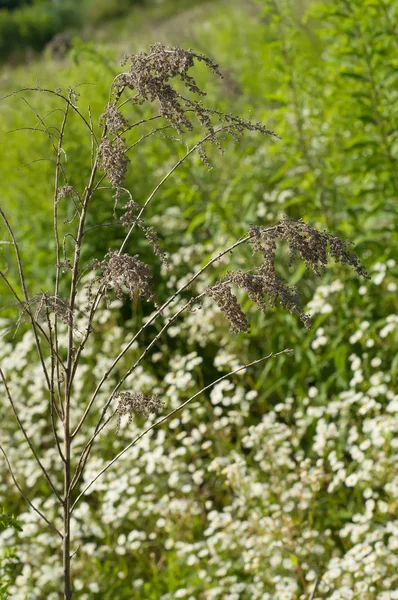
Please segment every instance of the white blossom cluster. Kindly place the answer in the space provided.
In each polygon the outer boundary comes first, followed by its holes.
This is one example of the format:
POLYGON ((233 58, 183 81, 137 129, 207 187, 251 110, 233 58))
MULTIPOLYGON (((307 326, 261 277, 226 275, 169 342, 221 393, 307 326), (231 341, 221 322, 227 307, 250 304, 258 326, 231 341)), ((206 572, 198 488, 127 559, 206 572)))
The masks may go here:
MULTIPOLYGON (((339 367, 346 387, 326 389, 321 375, 308 383, 304 394, 300 389, 266 395, 277 360, 266 374, 244 371, 224 379, 160 427, 151 431, 88 490, 72 516, 74 587, 80 599, 135 598, 230 600, 307 600, 319 580, 314 599, 391 600, 398 597, 398 393, 396 385, 396 366, 391 366, 391 344, 398 328, 398 316, 390 313, 370 322, 360 312, 355 320, 348 318, 341 343, 349 350, 339 367)), ((228 325, 211 302, 200 310, 186 311, 148 357, 134 372, 134 389, 157 394, 166 402, 166 411, 174 409, 208 382, 244 364, 250 348, 247 336, 229 342, 228 325)), ((24 530, 18 534, 9 529, 0 534, 0 547, 16 546, 19 559, 10 591, 13 600, 59 599, 61 570, 59 541, 14 490, 4 460, 0 464, 0 501, 20 517, 24 530)), ((47 418, 48 402, 31 332, 27 331, 16 340, 5 341, 0 350, 0 360, 27 431, 43 457, 43 463, 61 487, 61 467, 47 418)), ((87 402, 87 394, 134 332, 132 322, 121 328, 115 316, 121 301, 115 301, 100 313, 95 332, 83 355, 73 395, 73 413, 76 424, 87 402)), ((4 394, 0 386, 1 437, 17 477, 36 505, 61 527, 57 504, 14 422, 4 394)), ((318 361, 324 360, 333 341, 332 316, 344 293, 343 282, 319 286, 307 308, 315 318, 315 328, 308 334, 308 347, 318 361)), ((119 436, 112 424, 100 435, 81 483, 83 487, 145 426, 143 416, 129 424, 124 416, 119 436)), ((116 382, 111 376, 104 384, 95 404, 98 414, 116 382)), ((129 368, 141 349, 137 341, 119 364, 119 372, 129 368)), ((77 435, 74 448, 79 451, 94 428, 94 420, 77 435)), ((163 318, 167 320, 183 305, 176 302, 164 311, 163 318)), ((8 322, 3 322, 2 338, 8 340, 8 322)), ((157 417, 150 415, 145 424, 151 424, 157 417)), ((392 283, 386 278, 380 285, 392 283)))

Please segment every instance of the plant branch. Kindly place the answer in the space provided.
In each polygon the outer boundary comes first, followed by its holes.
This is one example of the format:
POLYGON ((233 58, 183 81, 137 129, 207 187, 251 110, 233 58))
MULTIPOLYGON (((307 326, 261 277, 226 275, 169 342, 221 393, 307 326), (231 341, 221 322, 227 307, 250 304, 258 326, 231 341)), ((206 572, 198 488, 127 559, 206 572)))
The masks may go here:
POLYGON ((43 465, 34 447, 32 442, 27 433, 23 424, 20 419, 14 402, 7 384, 7 382, 3 371, 0 367, 0 376, 3 382, 5 388, 6 394, 11 406, 18 425, 26 440, 32 453, 45 477, 54 493, 60 502, 62 502, 61 497, 58 492, 53 483, 46 469, 43 465))
POLYGON ((51 89, 35 87, 25 87, 15 91, 2 97, 0 97, 0 101, 13 97, 20 93, 28 91, 47 93, 53 95, 62 99, 76 112, 81 119, 89 130, 94 139, 98 146, 98 142, 95 135, 94 131, 87 120, 82 114, 76 106, 72 103, 70 99, 65 96, 61 93, 51 89))
POLYGON ((45 516, 31 501, 26 495, 18 483, 13 472, 10 462, 4 449, 0 443, 0 450, 3 454, 5 459, 11 476, 15 485, 22 496, 35 512, 46 522, 61 539, 63 539, 63 535, 45 516))
POLYGON ((321 580, 322 579, 318 576, 315 581, 314 586, 314 587, 311 594, 309 598, 309 600, 314 600, 316 592, 318 588, 319 584, 321 580))
MULTIPOLYGON (((2 208, 0 206, 0 213, 5 223, 12 240, 16 255, 20 280, 26 304, 29 307, 29 297, 25 281, 21 258, 18 245, 12 229, 8 220, 2 208)), ((35 320, 29 310, 28 314, 30 315, 31 323, 39 356, 46 382, 49 391, 51 391, 51 386, 40 343, 37 332, 37 328, 35 320)))

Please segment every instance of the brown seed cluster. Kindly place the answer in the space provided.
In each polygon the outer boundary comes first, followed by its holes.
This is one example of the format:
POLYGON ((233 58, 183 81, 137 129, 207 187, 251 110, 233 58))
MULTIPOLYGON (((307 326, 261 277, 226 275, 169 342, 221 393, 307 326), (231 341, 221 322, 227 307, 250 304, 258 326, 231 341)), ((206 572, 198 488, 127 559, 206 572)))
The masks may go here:
POLYGON ((244 290, 252 301, 265 313, 267 309, 279 305, 293 314, 297 314, 307 328, 311 325, 310 316, 304 313, 300 301, 300 296, 296 288, 288 285, 281 275, 276 271, 276 253, 278 242, 286 242, 290 253, 289 266, 298 254, 304 261, 307 267, 319 276, 323 273, 330 259, 353 268, 358 275, 368 277, 367 272, 360 263, 358 257, 348 250, 348 243, 326 232, 320 232, 307 223, 291 221, 283 218, 280 223, 270 228, 252 226, 249 232, 250 242, 256 251, 262 255, 262 264, 247 272, 239 271, 229 272, 222 283, 217 284, 208 290, 209 295, 214 299, 231 324, 233 331, 247 331, 247 325, 246 318, 241 309, 236 298, 227 284, 231 283, 244 290))
POLYGON ((125 211, 120 218, 120 222, 125 228, 130 227, 137 222, 137 215, 142 207, 139 203, 131 199, 128 203, 123 206, 123 210, 125 211))
POLYGON ((212 298, 230 323, 232 333, 247 332, 248 330, 248 322, 246 316, 243 312, 236 297, 233 293, 230 286, 224 282, 219 282, 207 290, 208 295, 212 298))
POLYGON ((65 186, 58 188, 57 195, 57 202, 66 197, 71 195, 74 191, 73 187, 70 185, 65 185, 65 186))
POLYGON ((129 129, 129 124, 127 120, 121 112, 117 108, 113 103, 108 103, 107 107, 105 111, 101 116, 99 122, 100 126, 106 126, 107 132, 111 134, 117 134, 125 131, 129 129))
POLYGON ((137 215, 142 207, 141 205, 133 200, 131 200, 123 207, 126 210, 119 220, 124 227, 130 227, 135 224, 143 231, 147 240, 152 246, 154 254, 159 258, 166 267, 171 267, 164 250, 159 246, 158 242, 159 238, 157 233, 153 227, 147 227, 141 218, 140 220, 137 215))
POLYGON ((160 400, 159 396, 155 395, 146 395, 142 392, 121 392, 116 395, 116 399, 118 400, 117 413, 117 424, 116 433, 120 431, 121 417, 124 415, 129 415, 129 419, 128 423, 131 424, 134 413, 147 416, 151 413, 155 413, 164 407, 164 402, 160 400))
POLYGON ((313 271, 316 275, 321 276, 332 258, 338 263, 348 265, 360 276, 368 278, 368 274, 355 254, 349 251, 350 243, 335 236, 326 231, 320 232, 309 224, 302 221, 293 221, 283 218, 277 226, 270 228, 252 227, 249 233, 253 236, 254 248, 264 254, 269 254, 270 242, 276 244, 276 239, 287 242, 290 253, 289 265, 291 265, 297 255, 301 257, 308 269, 313 271))
POLYGON ((141 52, 126 59, 123 63, 130 62, 130 70, 116 78, 114 92, 117 98, 121 95, 121 90, 128 88, 136 93, 131 102, 138 104, 159 102, 160 114, 166 118, 179 131, 186 129, 192 129, 192 124, 186 112, 188 108, 199 117, 201 108, 200 103, 187 99, 170 84, 173 79, 179 80, 189 92, 202 97, 207 94, 200 89, 194 78, 187 73, 194 65, 195 61, 202 62, 213 72, 221 76, 217 65, 207 57, 189 50, 176 47, 167 47, 160 43, 156 43, 150 47, 149 52, 141 52))
POLYGON ((117 297, 123 299, 126 293, 132 299, 139 297, 149 300, 153 300, 154 296, 151 285, 153 274, 150 268, 135 256, 131 256, 127 254, 120 255, 116 252, 110 250, 105 260, 97 264, 103 271, 101 282, 108 289, 114 289, 117 297))
POLYGON ((116 188, 122 187, 127 173, 128 165, 130 161, 125 152, 125 139, 117 137, 112 141, 104 137, 99 148, 99 167, 103 170, 110 181, 112 186, 116 188))

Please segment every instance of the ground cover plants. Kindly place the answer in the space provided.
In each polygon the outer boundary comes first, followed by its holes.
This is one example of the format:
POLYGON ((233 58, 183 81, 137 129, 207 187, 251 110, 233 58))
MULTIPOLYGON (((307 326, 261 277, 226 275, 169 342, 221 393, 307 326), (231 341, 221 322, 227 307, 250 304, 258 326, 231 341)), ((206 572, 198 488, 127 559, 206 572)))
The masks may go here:
MULTIPOLYGON (((138 226, 127 244, 152 271, 159 305, 217 254, 245 235, 253 223, 268 228, 282 221, 304 221, 355 242, 355 248, 369 269, 371 280, 361 280, 348 268, 329 269, 320 279, 310 276, 299 259, 290 267, 283 246, 277 250, 276 271, 303 293, 303 314, 311 313, 313 327, 307 331, 296 314, 270 307, 265 315, 234 288, 251 328, 250 334, 231 334, 226 320, 209 294, 171 323, 130 378, 135 389, 166 402, 158 415, 122 415, 117 414, 96 439, 79 487, 80 491, 144 429, 215 379, 227 376, 161 426, 150 431, 89 488, 71 515, 74 593, 81 598, 160 598, 275 599, 342 598, 388 600, 397 596, 397 395, 396 196, 394 190, 396 151, 395 37, 397 2, 356 2, 314 3, 305 20, 286 2, 257 3, 262 14, 218 11, 190 31, 196 51, 211 48, 228 72, 205 100, 208 106, 259 116, 282 140, 250 133, 237 144, 223 139, 224 157, 210 147, 209 158, 216 168, 208 172, 195 152, 166 181, 145 210, 145 227, 153 226, 171 265, 166 267, 138 226), (294 350, 229 376, 229 372, 286 347, 294 350)), ((46 321, 43 293, 52 286, 49 231, 51 161, 33 163, 13 174, 14 168, 42 157, 51 158, 46 133, 24 130, 4 136, 3 167, 13 185, 1 184, 3 205, 16 234, 29 290, 39 295, 31 309, 44 328, 46 321), (33 206, 36 229, 29 228, 23 215, 33 206), (34 265, 28 258, 38 249, 34 265)), ((19 534, 8 528, 1 533, 0 547, 13 550, 2 562, 12 598, 58 598, 61 578, 59 542, 12 488, 6 461, 2 461, 0 493, 8 513, 18 514, 23 528, 19 534)), ((59 472, 59 461, 46 420, 42 374, 26 311, 17 328, 7 315, 19 313, 16 300, 2 288, 2 362, 26 426, 50 473, 59 472)), ((117 298, 112 288, 101 306, 76 376, 73 403, 83 414, 88 396, 139 327, 157 311, 151 302, 117 298)), ((92 410, 105 404, 120 379, 140 357, 142 350, 189 300, 220 282, 226 274, 262 264, 244 243, 207 270, 145 330, 118 363, 117 372, 105 380, 84 426, 92 431, 96 423, 92 410)), ((11 414, 7 397, 1 394, 1 440, 8 443, 10 464, 34 504, 53 520, 60 512, 11 414)), ((125 186, 139 203, 184 154, 182 143, 152 134, 135 147, 125 186)), ((119 250, 128 229, 110 223, 122 219, 129 196, 119 199, 114 219, 112 190, 97 189, 81 261, 89 266, 93 255, 100 263, 108 249, 119 250)), ((103 111, 105 84, 110 79, 112 54, 98 48, 98 56, 72 67, 62 65, 62 77, 71 82, 97 80, 97 88, 80 86, 78 108, 84 112, 88 97, 94 124, 103 111)), ((84 143, 87 127, 72 110, 68 115, 69 136, 64 136, 63 164, 77 190, 83 190, 90 175, 91 148, 84 143)), ((34 92, 1 102, 11 128, 41 125, 38 117, 62 105, 34 92)), ((1 257, 13 286, 19 290, 14 250, 3 224, 1 257)), ((61 234, 73 231, 61 221, 74 218, 73 197, 59 202, 61 234)), ((85 329, 84 313, 77 312, 77 338, 85 329)), ((203 68, 196 65, 197 81, 210 87, 203 68)), ((61 112, 45 118, 48 124, 60 126, 61 112)), ((191 148, 196 141, 197 129, 183 135, 191 148)), ((152 116, 143 106, 133 108, 144 118, 152 116)), ((67 343, 62 320, 58 325, 63 345, 67 343)), ((50 77, 55 90, 58 76, 51 65, 50 77)), ((76 302, 84 308, 88 297, 82 292, 76 302)), ((133 141, 150 132, 155 125, 149 124, 133 141)), ((72 253, 74 241, 68 237, 67 253, 72 253)), ((121 111, 130 119, 128 103, 121 111)), ((77 435, 75 449, 84 449, 77 435)))

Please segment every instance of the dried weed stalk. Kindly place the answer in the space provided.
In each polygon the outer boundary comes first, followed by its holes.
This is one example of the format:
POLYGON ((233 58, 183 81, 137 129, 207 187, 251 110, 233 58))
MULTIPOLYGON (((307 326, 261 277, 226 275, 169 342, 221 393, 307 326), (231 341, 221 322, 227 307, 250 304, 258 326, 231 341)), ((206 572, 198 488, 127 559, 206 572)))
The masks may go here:
POLYGON ((77 95, 72 88, 66 96, 59 90, 32 88, 18 90, 51 94, 62 102, 63 114, 55 143, 49 134, 56 163, 54 180, 53 223, 55 246, 55 289, 41 295, 37 312, 32 311, 32 298, 27 288, 18 242, 6 215, 0 206, 0 213, 14 248, 20 279, 20 290, 16 290, 4 271, 0 271, 1 279, 27 316, 33 332, 49 401, 48 415, 62 467, 63 489, 58 489, 55 478, 42 463, 17 411, 4 372, 0 369, 2 384, 17 422, 57 501, 62 519, 62 528, 53 524, 28 496, 16 479, 5 449, 1 447, 15 483, 26 500, 62 541, 64 582, 63 598, 69 600, 73 596, 70 519, 76 506, 92 484, 145 434, 165 421, 221 379, 276 355, 261 358, 230 373, 207 385, 179 407, 151 425, 117 455, 81 490, 82 476, 97 436, 116 415, 118 430, 122 415, 147 414, 163 409, 163 401, 153 394, 147 395, 141 390, 121 389, 169 326, 203 294, 190 300, 165 321, 159 331, 128 371, 120 374, 117 369, 121 360, 152 323, 163 319, 163 311, 170 305, 207 270, 224 256, 240 246, 249 245, 261 258, 247 272, 232 271, 206 291, 229 320, 233 332, 247 332, 248 322, 231 288, 243 289, 261 311, 278 304, 295 313, 308 325, 309 317, 302 312, 297 291, 289 286, 275 269, 277 243, 287 243, 292 261, 297 254, 304 260, 308 268, 320 275, 331 258, 354 269, 360 275, 367 276, 356 256, 350 252, 347 244, 326 232, 319 232, 306 223, 285 220, 268 228, 253 226, 245 236, 215 256, 177 290, 152 315, 120 351, 88 397, 83 413, 77 416, 75 430, 71 429, 71 411, 79 410, 72 403, 76 374, 85 347, 91 335, 95 335, 93 326, 99 305, 105 294, 113 291, 118 298, 126 297, 155 301, 156 287, 152 271, 136 254, 128 252, 128 245, 136 226, 142 230, 158 257, 166 262, 165 254, 158 244, 156 232, 144 223, 144 212, 159 190, 179 166, 196 151, 207 164, 206 145, 213 145, 222 152, 222 142, 228 134, 237 140, 248 130, 276 138, 276 134, 262 125, 203 106, 204 93, 190 72, 194 64, 200 62, 216 75, 221 76, 217 65, 207 57, 192 51, 155 44, 149 50, 125 59, 129 69, 116 77, 111 86, 110 100, 100 119, 102 131, 98 137, 90 115, 87 119, 77 105, 77 95), (77 333, 78 293, 83 287, 82 276, 88 267, 83 253, 87 216, 90 209, 95 219, 95 207, 91 200, 105 178, 109 179, 116 201, 127 192, 130 197, 120 221, 128 229, 119 249, 112 249, 104 259, 95 263, 97 275, 88 291, 84 331, 77 333), (198 132, 197 140, 165 175, 143 203, 135 202, 123 186, 130 161, 129 152, 141 141, 171 127, 181 136, 186 132, 198 132), (62 146, 70 112, 77 114, 89 133, 93 150, 90 176, 79 196, 67 179, 62 146), (133 107, 148 103, 156 107, 154 116, 130 124, 122 112, 123 106, 133 107), (75 215, 63 244, 60 238, 60 212, 69 198, 74 201, 75 215), (105 382, 116 371, 120 380, 102 406, 96 406, 105 382), (130 131, 156 120, 162 124, 129 145, 128 138, 130 131), (75 435, 86 433, 86 443, 80 454, 72 445, 75 435), (95 421, 94 431, 88 428, 88 416, 95 421), (67 338, 59 333, 62 326, 67 328, 67 338), (61 298, 61 285, 69 293, 61 298), (108 415, 109 408, 116 402, 118 406, 108 415))

